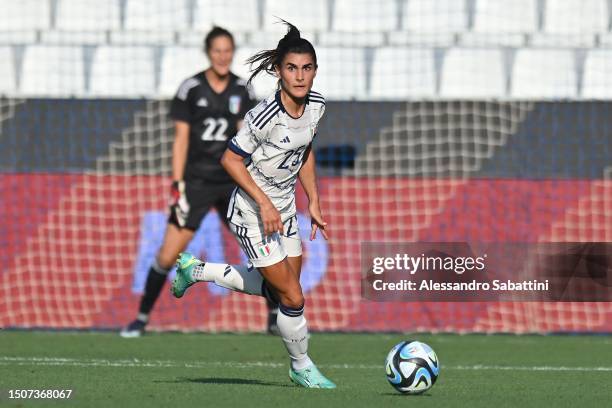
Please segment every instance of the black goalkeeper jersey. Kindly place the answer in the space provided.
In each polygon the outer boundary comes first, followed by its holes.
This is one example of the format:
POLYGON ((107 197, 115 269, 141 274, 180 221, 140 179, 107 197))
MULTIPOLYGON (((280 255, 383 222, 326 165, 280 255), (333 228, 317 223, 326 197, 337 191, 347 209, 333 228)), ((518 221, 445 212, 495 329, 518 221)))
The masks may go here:
POLYGON ((189 145, 183 179, 187 181, 198 180, 216 184, 233 182, 231 178, 220 165, 220 160, 227 146, 228 141, 237 133, 237 124, 256 103, 246 86, 246 81, 230 72, 230 82, 224 91, 218 94, 211 88, 203 71, 183 81, 172 101, 170 109, 170 117, 174 120, 187 122, 190 126, 189 145))

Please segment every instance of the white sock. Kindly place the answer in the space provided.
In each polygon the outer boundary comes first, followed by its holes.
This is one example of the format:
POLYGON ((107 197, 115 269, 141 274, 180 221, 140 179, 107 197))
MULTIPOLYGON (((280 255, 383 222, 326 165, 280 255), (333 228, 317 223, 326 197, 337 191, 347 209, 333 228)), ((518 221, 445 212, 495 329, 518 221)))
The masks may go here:
POLYGON ((203 263, 195 267, 192 273, 192 278, 197 281, 213 282, 225 288, 254 295, 262 296, 262 290, 263 278, 256 268, 243 265, 234 265, 214 263, 203 263))
POLYGON ((308 333, 307 322, 303 315, 303 306, 299 309, 290 308, 281 304, 280 306, 277 321, 278 328, 291 359, 291 365, 294 370, 301 370, 313 364, 307 354, 308 346, 308 333))

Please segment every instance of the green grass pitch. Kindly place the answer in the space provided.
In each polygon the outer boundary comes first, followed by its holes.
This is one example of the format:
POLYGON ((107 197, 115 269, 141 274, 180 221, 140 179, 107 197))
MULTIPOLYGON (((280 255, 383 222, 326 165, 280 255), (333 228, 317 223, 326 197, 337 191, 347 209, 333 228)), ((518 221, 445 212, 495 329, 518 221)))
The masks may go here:
POLYGON ((0 406, 147 407, 303 407, 334 408, 405 406, 432 407, 566 407, 608 407, 612 398, 612 336, 422 335, 352 334, 313 334, 310 343, 310 354, 324 372, 339 385, 336 390, 307 390, 292 385, 288 378, 287 357, 279 338, 259 334, 243 335, 221 334, 151 334, 139 339, 123 339, 112 333, 28 332, 0 331, 0 406), (431 345, 437 353, 442 365, 440 378, 433 388, 421 396, 401 396, 386 381, 383 364, 387 352, 395 344, 404 339, 417 339, 431 345), (71 401, 8 400, 8 389, 73 389, 71 401))

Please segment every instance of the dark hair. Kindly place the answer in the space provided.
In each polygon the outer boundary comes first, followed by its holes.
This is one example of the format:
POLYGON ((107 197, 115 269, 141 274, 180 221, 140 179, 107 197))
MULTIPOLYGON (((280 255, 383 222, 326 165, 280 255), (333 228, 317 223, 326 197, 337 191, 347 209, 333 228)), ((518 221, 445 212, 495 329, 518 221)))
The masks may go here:
POLYGON ((285 56, 289 53, 311 54, 316 68, 317 60, 315 49, 309 41, 301 37, 300 32, 297 27, 284 20, 278 19, 288 27, 288 31, 284 37, 279 41, 276 49, 266 50, 260 52, 247 59, 246 62, 251 65, 258 63, 256 67, 251 69, 252 73, 248 81, 249 85, 259 73, 264 71, 271 74, 275 73, 275 67, 280 66, 285 56))
POLYGON ((204 50, 207 54, 210 49, 215 38, 225 36, 229 38, 232 44, 232 47, 236 48, 235 47, 234 39, 232 34, 227 30, 221 27, 214 26, 207 34, 204 41, 204 50))

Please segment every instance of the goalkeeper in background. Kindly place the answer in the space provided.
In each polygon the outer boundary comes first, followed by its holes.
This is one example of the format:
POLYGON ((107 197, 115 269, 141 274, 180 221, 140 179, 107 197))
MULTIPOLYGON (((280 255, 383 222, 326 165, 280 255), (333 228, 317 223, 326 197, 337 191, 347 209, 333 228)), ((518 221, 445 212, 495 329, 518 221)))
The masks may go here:
MULTIPOLYGON (((175 121, 175 135, 172 158, 172 183, 169 219, 162 245, 149 270, 137 317, 119 333, 124 338, 139 337, 143 335, 154 305, 180 252, 186 248, 211 207, 215 208, 227 226, 226 215, 231 194, 235 186, 232 179, 221 166, 220 160, 227 147, 228 135, 234 136, 241 126, 243 117, 256 103, 245 81, 230 72, 235 46, 232 34, 223 28, 215 27, 206 35, 204 46, 210 64, 209 68, 183 81, 171 103, 170 116, 175 121)), ((276 318, 278 309, 270 307, 267 331, 276 333, 276 318)))

